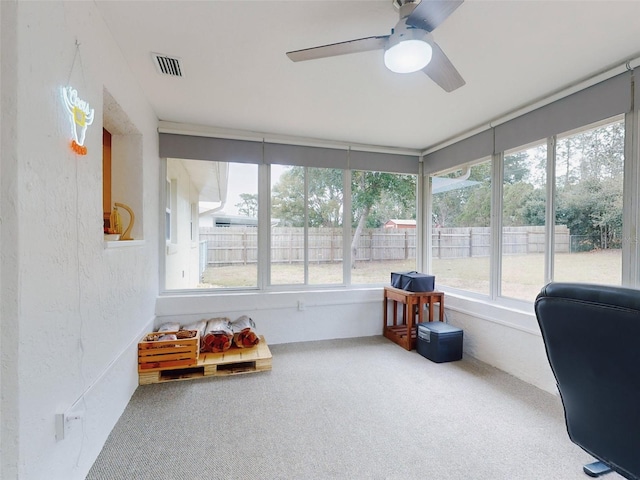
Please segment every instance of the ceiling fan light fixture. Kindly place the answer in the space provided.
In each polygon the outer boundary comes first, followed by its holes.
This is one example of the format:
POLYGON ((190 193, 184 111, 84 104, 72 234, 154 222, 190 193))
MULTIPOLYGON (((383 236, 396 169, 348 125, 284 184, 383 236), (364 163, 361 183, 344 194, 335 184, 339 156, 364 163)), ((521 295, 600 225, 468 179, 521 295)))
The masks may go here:
POLYGON ((420 70, 427 66, 431 60, 432 56, 432 48, 430 44, 424 40, 414 39, 409 39, 398 42, 387 49, 384 54, 384 62, 386 67, 393 72, 398 73, 412 73, 420 70))

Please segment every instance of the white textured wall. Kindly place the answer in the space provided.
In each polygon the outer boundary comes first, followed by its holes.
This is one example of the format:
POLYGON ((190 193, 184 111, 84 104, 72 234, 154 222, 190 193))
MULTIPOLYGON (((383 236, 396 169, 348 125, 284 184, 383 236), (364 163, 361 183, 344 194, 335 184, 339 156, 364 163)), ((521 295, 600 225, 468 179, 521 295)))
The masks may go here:
POLYGON ((156 324, 159 325, 167 321, 177 321, 184 324, 217 316, 226 316, 233 320, 242 315, 247 315, 255 320, 258 332, 264 336, 268 344, 275 344, 328 339, 378 335, 382 334, 382 287, 373 289, 336 289, 313 292, 300 292, 238 293, 223 295, 190 296, 188 295, 159 297, 156 309, 156 324), (300 311, 297 306, 299 301, 304 303, 304 310, 300 311))
MULTIPOLYGON (((165 296, 158 299, 156 311, 156 326, 168 321, 177 321, 183 324, 217 316, 227 316, 233 320, 244 313, 253 318, 259 332, 264 335, 268 344, 274 344, 327 339, 382 335, 382 287, 365 289, 340 289, 312 292, 239 293, 223 295, 189 296, 165 296), (305 311, 298 311, 298 301, 304 302, 305 311)), ((445 313, 447 322, 464 329, 464 353, 496 367, 551 393, 557 393, 553 376, 547 361, 541 336, 533 313, 498 307, 489 303, 452 295, 445 295, 445 313)))
POLYGON ((166 248, 165 267, 166 276, 165 289, 191 289, 196 288, 199 282, 199 255, 198 242, 191 242, 191 203, 198 203, 198 193, 189 176, 188 172, 180 160, 169 160, 167 164, 167 179, 174 180, 177 189, 176 194, 177 200, 172 213, 173 219, 176 223, 175 242, 166 248))
POLYGON ((18 147, 16 139, 17 119, 17 70, 14 66, 17 60, 17 33, 16 26, 17 12, 16 3, 11 1, 1 1, 0 6, 0 18, 3 23, 0 32, 0 99, 1 103, 0 130, 0 363, 0 478, 16 479, 18 467, 18 406, 19 402, 18 387, 18 366, 17 361, 19 349, 19 302, 17 285, 19 277, 19 257, 20 247, 18 233, 16 228, 18 209, 17 201, 18 181, 17 153, 18 147))
POLYGON ((449 294, 446 299, 445 306, 446 319, 451 324, 464 329, 464 353, 498 368, 551 393, 558 394, 554 378, 546 356, 544 345, 532 307, 528 312, 496 306, 491 303, 449 294))
MULTIPOLYGON (((2 255, 2 343, 12 342, 12 355, 3 356, 3 399, 2 479, 83 479, 137 385, 136 342, 153 322, 158 280, 158 158, 157 121, 92 2, 18 2, 17 7, 17 82, 13 94, 17 112, 2 108, 2 121, 15 121, 15 158, 2 159, 2 255), (144 210, 138 232, 145 242, 131 247, 104 249, 102 230, 102 108, 103 88, 107 89, 142 135, 139 204, 144 210), (87 134, 88 155, 78 158, 69 148, 71 125, 61 102, 60 88, 69 82, 95 110, 95 120, 87 134), (55 441, 54 414, 68 410, 75 402, 84 417, 63 441, 55 441), (5 172, 11 188, 5 193, 5 172), (6 286, 6 276, 11 275, 11 287, 6 286), (6 430, 5 417, 12 417, 6 430)), ((3 42, 6 21, 3 1, 3 42)), ((6 58, 3 44, 3 72, 6 58)))

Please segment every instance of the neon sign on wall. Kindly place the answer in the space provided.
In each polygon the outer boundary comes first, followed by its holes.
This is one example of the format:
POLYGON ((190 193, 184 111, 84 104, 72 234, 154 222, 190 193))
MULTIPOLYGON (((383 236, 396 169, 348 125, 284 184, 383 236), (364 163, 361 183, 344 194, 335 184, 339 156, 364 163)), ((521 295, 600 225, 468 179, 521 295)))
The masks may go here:
POLYGON ((92 124, 94 117, 94 109, 89 107, 89 103, 79 98, 77 92, 74 88, 68 86, 62 88, 63 100, 66 108, 71 117, 73 138, 71 144, 72 149, 79 155, 87 155, 87 149, 84 145, 87 127, 92 124))

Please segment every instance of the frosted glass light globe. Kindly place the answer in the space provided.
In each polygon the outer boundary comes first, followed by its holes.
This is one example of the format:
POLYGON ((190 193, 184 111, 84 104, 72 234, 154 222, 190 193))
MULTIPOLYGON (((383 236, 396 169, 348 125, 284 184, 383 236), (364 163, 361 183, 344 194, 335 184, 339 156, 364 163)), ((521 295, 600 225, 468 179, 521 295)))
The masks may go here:
POLYGON ((397 43, 385 51, 384 56, 385 66, 390 70, 396 73, 411 73, 422 69, 431 61, 432 55, 432 48, 430 44, 421 40, 410 39, 397 43))

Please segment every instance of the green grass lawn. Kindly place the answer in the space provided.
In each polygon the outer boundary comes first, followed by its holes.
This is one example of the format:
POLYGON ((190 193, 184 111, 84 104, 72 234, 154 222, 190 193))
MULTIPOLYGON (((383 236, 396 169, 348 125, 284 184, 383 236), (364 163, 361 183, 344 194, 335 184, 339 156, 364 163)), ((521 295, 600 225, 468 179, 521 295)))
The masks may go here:
MULTIPOLYGON (((621 250, 602 250, 577 253, 559 253, 555 255, 554 274, 554 281, 568 281, 618 285, 621 283, 621 250)), ((503 256, 502 260, 502 296, 527 300, 533 300, 544 284, 544 254, 539 254, 503 256)), ((481 258, 433 259, 433 271, 436 276, 436 283, 484 294, 489 294, 489 260, 486 256, 481 258)))
MULTIPOLYGON (((554 279, 560 281, 590 282, 604 284, 621 284, 621 250, 607 250, 587 252, 555 254, 554 279)), ((509 297, 532 301, 540 290, 544 282, 544 256, 540 254, 505 256, 502 260, 502 295, 509 297)), ((433 259, 433 272, 436 277, 436 289, 439 284, 485 294, 489 294, 489 257, 484 257, 454 259, 433 259)), ((199 286, 204 288, 221 287, 248 287, 257 285, 257 266, 252 264, 207 268, 203 276, 203 283, 199 286)), ((389 283, 391 271, 409 271, 415 269, 415 260, 394 261, 359 262, 351 272, 351 284, 389 283)), ((343 284, 342 264, 309 264, 310 284, 315 285, 343 284)), ((302 264, 273 264, 271 274, 271 283, 275 285, 303 284, 304 272, 302 264)))
MULTIPOLYGON (((205 288, 218 287, 243 287, 256 285, 257 267, 253 265, 239 265, 219 267, 210 267, 205 270, 203 277, 203 282, 200 286, 205 288)), ((406 271, 415 270, 415 259, 400 261, 370 262, 358 262, 356 266, 351 272, 351 284, 389 283, 391 271, 406 271)), ((310 284, 321 285, 343 284, 343 264, 325 264, 309 264, 309 271, 310 284)), ((302 284, 304 279, 303 264, 273 264, 271 272, 271 284, 280 285, 302 284)))

